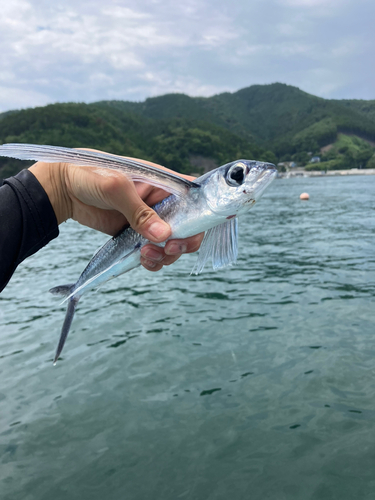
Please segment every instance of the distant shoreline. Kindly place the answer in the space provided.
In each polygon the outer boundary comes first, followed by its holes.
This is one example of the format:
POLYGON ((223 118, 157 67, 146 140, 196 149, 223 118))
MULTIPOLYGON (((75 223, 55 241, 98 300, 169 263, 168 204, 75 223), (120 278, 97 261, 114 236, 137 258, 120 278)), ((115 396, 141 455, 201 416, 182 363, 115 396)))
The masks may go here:
POLYGON ((330 170, 326 172, 324 171, 310 171, 300 170, 285 172, 278 172, 278 178, 284 178, 307 177, 328 177, 337 176, 360 175, 375 175, 375 169, 362 169, 352 168, 354 169, 340 170, 330 170))

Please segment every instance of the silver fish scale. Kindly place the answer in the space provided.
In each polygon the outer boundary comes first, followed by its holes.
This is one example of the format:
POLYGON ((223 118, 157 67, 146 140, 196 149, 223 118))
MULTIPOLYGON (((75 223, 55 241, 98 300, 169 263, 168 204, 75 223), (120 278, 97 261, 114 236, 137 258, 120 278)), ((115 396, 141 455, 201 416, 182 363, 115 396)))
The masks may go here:
MULTIPOLYGON (((131 228, 127 227, 101 247, 94 255, 91 260, 82 273, 75 285, 73 289, 77 289, 90 279, 104 271, 114 264, 122 259, 138 248, 142 248, 149 241, 131 228)), ((168 221, 178 211, 175 206, 176 202, 176 197, 171 195, 152 207, 160 217, 168 221)), ((164 246, 164 243, 159 246, 164 246)))
POLYGON ((92 278, 108 268, 116 262, 123 258, 136 248, 138 246, 143 246, 148 240, 137 233, 130 227, 128 227, 115 237, 111 239, 103 246, 98 250, 80 276, 74 288, 76 289, 92 278))

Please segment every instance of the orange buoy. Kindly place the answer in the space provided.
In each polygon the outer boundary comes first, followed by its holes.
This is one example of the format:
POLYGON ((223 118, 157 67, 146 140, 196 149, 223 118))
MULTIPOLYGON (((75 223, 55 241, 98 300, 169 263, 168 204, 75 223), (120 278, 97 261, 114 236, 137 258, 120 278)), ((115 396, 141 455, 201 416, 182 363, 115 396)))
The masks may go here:
POLYGON ((309 194, 307 193, 303 193, 300 195, 300 199, 303 200, 309 200, 309 194))

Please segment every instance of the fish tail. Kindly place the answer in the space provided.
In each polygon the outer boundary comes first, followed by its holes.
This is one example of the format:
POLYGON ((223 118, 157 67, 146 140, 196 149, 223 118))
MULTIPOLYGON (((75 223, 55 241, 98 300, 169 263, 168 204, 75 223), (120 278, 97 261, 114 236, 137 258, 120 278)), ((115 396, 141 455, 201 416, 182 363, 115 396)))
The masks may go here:
MULTIPOLYGON (((62 328, 58 345, 54 359, 53 364, 55 365, 61 353, 63 348, 71 326, 75 312, 80 296, 77 297, 73 295, 68 300, 68 305, 64 322, 62 328)), ((73 291, 74 284, 69 284, 67 285, 62 285, 55 287, 50 290, 51 293, 65 296, 69 296, 73 291)))

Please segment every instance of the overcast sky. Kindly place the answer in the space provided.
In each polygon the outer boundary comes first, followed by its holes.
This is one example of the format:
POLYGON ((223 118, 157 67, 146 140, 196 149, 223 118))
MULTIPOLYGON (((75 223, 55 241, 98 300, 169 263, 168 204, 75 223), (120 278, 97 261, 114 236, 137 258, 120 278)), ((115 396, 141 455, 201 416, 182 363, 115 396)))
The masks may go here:
POLYGON ((106 99, 143 100, 148 97, 173 92, 182 92, 194 96, 208 96, 227 91, 232 92, 251 85, 278 82, 294 85, 312 94, 328 98, 375 99, 375 0, 99 0, 0 0, 0 111, 70 101, 89 102, 106 99))

